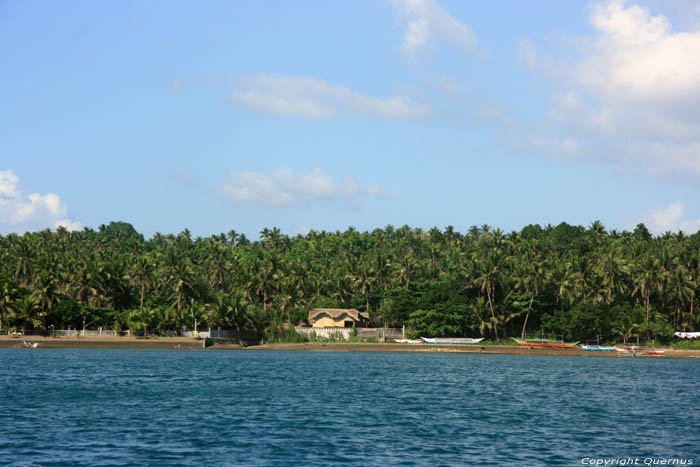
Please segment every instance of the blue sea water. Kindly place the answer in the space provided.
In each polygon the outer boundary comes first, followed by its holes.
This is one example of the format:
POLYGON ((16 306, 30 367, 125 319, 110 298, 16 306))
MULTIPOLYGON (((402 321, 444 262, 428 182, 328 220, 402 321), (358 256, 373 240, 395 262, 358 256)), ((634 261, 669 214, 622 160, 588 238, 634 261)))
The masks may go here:
POLYGON ((638 459, 639 464, 671 458, 700 464, 700 360, 404 353, 51 349, 0 349, 0 464, 9 465, 447 465, 583 465, 596 459, 638 459))

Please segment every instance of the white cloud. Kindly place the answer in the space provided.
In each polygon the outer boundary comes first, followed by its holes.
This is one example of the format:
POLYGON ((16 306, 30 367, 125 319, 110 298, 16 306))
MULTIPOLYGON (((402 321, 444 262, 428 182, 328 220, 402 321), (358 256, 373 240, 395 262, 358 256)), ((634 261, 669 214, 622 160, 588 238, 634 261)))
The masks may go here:
POLYGON ((655 234, 662 234, 667 231, 674 232, 683 231, 684 233, 693 234, 700 230, 700 219, 684 219, 684 205, 680 202, 674 202, 665 207, 661 208, 652 209, 644 216, 642 220, 650 231, 655 234))
POLYGON ((70 230, 78 230, 82 228, 81 224, 67 218, 68 208, 61 200, 59 196, 53 193, 42 194, 36 193, 26 194, 21 190, 19 177, 11 170, 0 170, 0 232, 21 232, 39 230, 49 227, 55 228, 62 226, 70 230))
POLYGON ((565 134, 577 143, 575 152, 581 157, 593 158, 620 166, 627 170, 657 177, 688 179, 700 184, 700 115, 697 111, 700 101, 700 30, 676 31, 665 16, 652 13, 646 8, 620 0, 593 3, 588 20, 595 34, 577 42, 579 55, 572 61, 540 60, 534 48, 524 42, 519 46, 518 55, 520 59, 540 72, 556 78, 551 80, 563 88, 552 100, 549 116, 549 138, 557 138, 554 133, 565 134))
POLYGON ((402 14, 406 21, 406 30, 404 35, 403 46, 404 50, 409 56, 413 56, 429 44, 433 38, 455 45, 470 54, 478 54, 477 39, 475 33, 463 23, 457 20, 446 10, 439 5, 436 0, 390 0, 391 4, 402 14))
POLYGON ((358 114, 373 118, 388 119, 411 119, 427 117, 430 113, 429 106, 413 102, 410 98, 400 95, 384 98, 361 94, 341 85, 331 85, 320 79, 298 76, 261 73, 242 77, 231 82, 234 89, 233 98, 238 103, 254 110, 278 116, 297 117, 320 119, 345 114, 358 114))
POLYGON ((59 227, 63 227, 69 231, 75 231, 83 229, 83 225, 79 222, 73 221, 69 219, 62 219, 55 222, 54 225, 57 229, 59 227))
POLYGON ((275 208, 294 205, 307 204, 313 201, 340 199, 351 201, 359 196, 382 197, 387 195, 386 191, 374 183, 363 186, 352 176, 345 177, 342 183, 337 182, 334 178, 319 168, 315 168, 306 173, 300 173, 290 169, 277 169, 268 174, 260 172, 231 170, 227 180, 220 187, 220 191, 223 197, 239 205, 250 204, 271 208, 275 208))

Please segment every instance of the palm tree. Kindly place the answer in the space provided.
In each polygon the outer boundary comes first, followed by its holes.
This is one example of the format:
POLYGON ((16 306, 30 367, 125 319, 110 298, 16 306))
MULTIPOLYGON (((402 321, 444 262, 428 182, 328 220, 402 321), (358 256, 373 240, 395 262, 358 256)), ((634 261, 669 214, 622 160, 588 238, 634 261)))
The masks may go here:
POLYGON ((677 327, 677 323, 681 321, 681 317, 682 311, 688 303, 692 303, 695 296, 695 289, 693 286, 692 278, 684 265, 676 263, 669 274, 668 281, 668 287, 667 291, 670 295, 671 300, 674 305, 673 321, 674 331, 677 327))
POLYGON ((495 314, 494 303, 496 296, 497 287, 501 284, 502 276, 502 261, 501 256, 492 252, 488 252, 478 257, 476 261, 476 277, 474 280, 475 285, 478 287, 481 293, 486 295, 488 304, 490 309, 495 337, 498 338, 498 321, 495 314))
POLYGON ((17 295, 17 290, 10 285, 10 283, 5 283, 0 290, 0 329, 3 329, 4 324, 9 324, 9 322, 15 315, 13 305, 17 295))
POLYGON ((413 257, 413 251, 409 250, 406 254, 402 255, 400 259, 394 264, 396 282, 403 283, 404 289, 408 290, 410 283, 415 275, 415 269, 416 263, 413 257))
POLYGON ((32 294, 36 300, 42 312, 45 312, 52 308, 58 299, 58 297, 55 280, 45 272, 42 272, 37 279, 33 288, 33 292, 32 294))
POLYGON ((644 255, 635 266, 633 274, 634 288, 632 294, 640 297, 644 304, 646 311, 646 324, 647 338, 649 331, 650 312, 651 306, 651 296, 653 292, 659 290, 660 284, 660 279, 659 275, 660 267, 660 263, 656 256, 651 253, 644 255))
POLYGON ((40 308, 35 298, 30 295, 25 295, 23 298, 18 300, 13 303, 12 307, 17 321, 22 322, 22 334, 25 334, 26 330, 26 326, 30 326, 35 327, 41 324, 41 320, 39 319, 39 315, 40 308))
POLYGON ((143 309, 144 305, 147 286, 151 279, 154 269, 153 265, 147 256, 144 255, 137 258, 136 262, 132 266, 129 275, 130 279, 140 288, 140 308, 143 309))
POLYGON ((612 244, 598 255, 598 260, 595 269, 596 274, 600 276, 601 280, 601 284, 605 293, 605 303, 609 304, 613 303, 614 297, 624 294, 627 290, 627 286, 625 278, 629 271, 626 261, 622 256, 622 251, 620 246, 612 244))
POLYGON ((346 276, 350 281, 355 292, 360 294, 365 298, 366 306, 366 312, 369 313, 370 311, 369 295, 376 281, 376 277, 370 267, 362 266, 357 274, 349 274, 346 276))
POLYGON ((31 238, 28 233, 19 238, 12 249, 11 253, 15 262, 15 269, 14 274, 15 280, 19 283, 20 287, 25 287, 31 282, 33 275, 33 268, 36 256, 36 251, 31 243, 31 238))
POLYGON ((529 294, 530 298, 525 318, 521 332, 521 338, 525 338, 528 320, 536 296, 538 295, 540 283, 544 280, 544 264, 540 259, 534 244, 528 244, 527 252, 520 256, 523 260, 516 263, 514 271, 515 287, 520 291, 529 294))

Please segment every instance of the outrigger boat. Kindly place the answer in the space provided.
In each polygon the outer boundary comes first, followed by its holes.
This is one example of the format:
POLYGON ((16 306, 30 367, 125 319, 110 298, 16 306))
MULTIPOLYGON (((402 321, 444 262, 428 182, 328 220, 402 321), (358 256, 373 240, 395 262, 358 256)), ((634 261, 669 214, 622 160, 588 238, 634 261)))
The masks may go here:
POLYGON ((613 351, 617 349, 613 346, 609 346, 591 345, 583 345, 582 343, 581 347, 583 350, 592 351, 613 351))
POLYGON ((512 339, 520 345, 534 347, 564 348, 572 348, 576 346, 580 341, 570 342, 565 342, 562 338, 562 340, 539 338, 522 339, 513 337, 512 339))
POLYGON ((642 355, 660 355, 662 354, 667 350, 663 349, 649 349, 637 346, 629 346, 627 347, 615 347, 616 351, 621 354, 632 354, 633 356, 642 355))
POLYGON ((601 346, 598 339, 597 339, 595 344, 589 344, 588 342, 585 344, 581 344, 581 348, 584 350, 591 351, 614 351, 617 349, 613 346, 601 346))
POLYGON ((485 338, 428 338, 420 337, 425 343, 434 344, 475 344, 480 342, 485 338))

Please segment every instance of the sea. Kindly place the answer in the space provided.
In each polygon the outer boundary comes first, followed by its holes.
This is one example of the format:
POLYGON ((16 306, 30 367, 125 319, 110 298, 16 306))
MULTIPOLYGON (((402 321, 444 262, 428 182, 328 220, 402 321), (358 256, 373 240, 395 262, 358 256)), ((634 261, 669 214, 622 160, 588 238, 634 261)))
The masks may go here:
POLYGON ((111 465, 264 465, 277 466, 380 465, 463 466, 482 465, 700 465, 700 361, 683 359, 578 357, 371 352, 73 349, 0 349, 0 465, 111 465))

